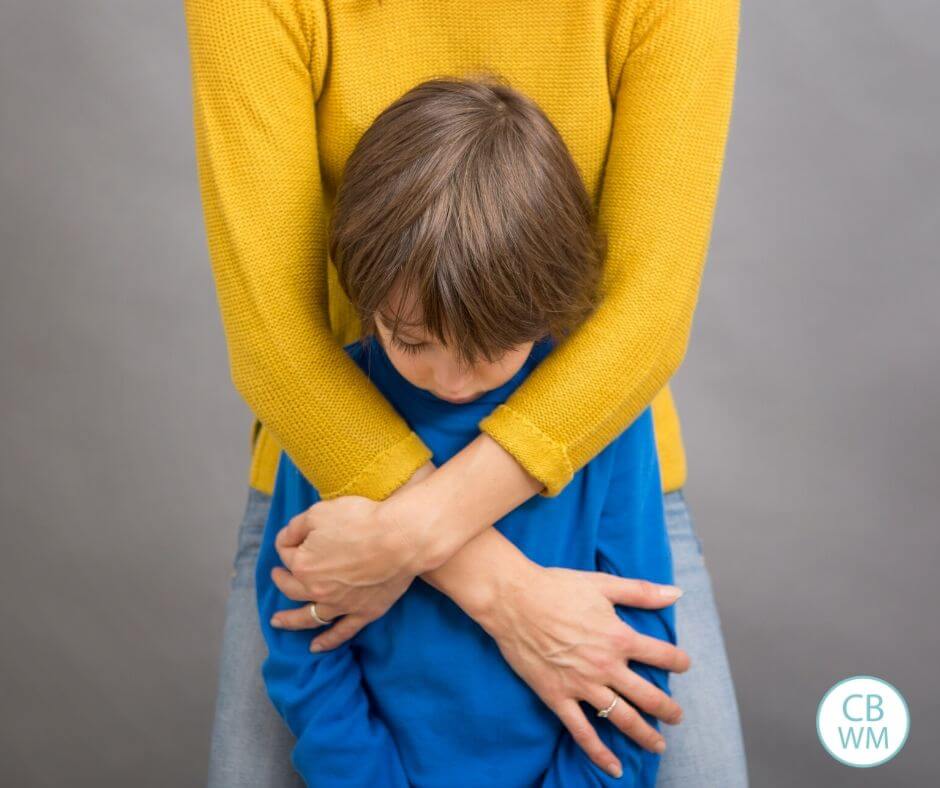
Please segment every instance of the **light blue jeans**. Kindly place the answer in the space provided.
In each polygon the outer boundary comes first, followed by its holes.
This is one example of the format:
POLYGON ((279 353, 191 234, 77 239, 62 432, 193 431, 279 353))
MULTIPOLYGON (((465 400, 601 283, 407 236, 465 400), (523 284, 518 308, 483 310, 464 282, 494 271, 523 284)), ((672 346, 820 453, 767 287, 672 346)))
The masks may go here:
MULTIPOLYGON (((693 666, 686 674, 670 676, 673 695, 684 710, 684 720, 679 726, 661 726, 668 745, 660 767, 657 785, 667 788, 747 788, 747 778, 743 742, 734 691, 709 575, 703 559, 702 545, 695 532, 681 490, 663 496, 674 565, 675 582, 685 591, 676 608, 678 643, 691 655, 693 666)), ((209 764, 208 788, 301 788, 304 784, 289 762, 294 738, 268 699, 261 677, 261 664, 267 653, 259 625, 254 586, 254 569, 271 498, 251 489, 241 526, 227 605, 209 764)))

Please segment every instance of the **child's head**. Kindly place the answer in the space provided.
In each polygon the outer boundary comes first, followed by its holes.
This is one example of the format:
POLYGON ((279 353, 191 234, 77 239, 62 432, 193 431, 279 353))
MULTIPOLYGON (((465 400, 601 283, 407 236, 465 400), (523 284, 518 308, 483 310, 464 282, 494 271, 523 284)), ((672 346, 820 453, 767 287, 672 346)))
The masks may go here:
POLYGON ((592 204, 573 159, 556 129, 535 103, 490 75, 475 79, 433 79, 417 85, 383 111, 361 137, 346 165, 330 221, 329 249, 342 286, 358 314, 364 342, 374 333, 398 371, 412 383, 450 401, 467 401, 506 382, 522 367, 534 342, 549 335, 559 342, 595 308, 605 244, 595 225, 592 204))

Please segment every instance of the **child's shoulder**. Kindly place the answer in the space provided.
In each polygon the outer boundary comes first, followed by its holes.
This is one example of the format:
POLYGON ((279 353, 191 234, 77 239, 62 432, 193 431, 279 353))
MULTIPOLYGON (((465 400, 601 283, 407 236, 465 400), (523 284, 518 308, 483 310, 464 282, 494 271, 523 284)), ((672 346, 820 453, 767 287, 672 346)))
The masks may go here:
POLYGON ((638 478, 648 479, 651 471, 655 471, 655 485, 659 485, 658 455, 655 437, 652 410, 648 405, 633 422, 614 439, 608 447, 611 451, 611 472, 621 478, 636 474, 638 478))

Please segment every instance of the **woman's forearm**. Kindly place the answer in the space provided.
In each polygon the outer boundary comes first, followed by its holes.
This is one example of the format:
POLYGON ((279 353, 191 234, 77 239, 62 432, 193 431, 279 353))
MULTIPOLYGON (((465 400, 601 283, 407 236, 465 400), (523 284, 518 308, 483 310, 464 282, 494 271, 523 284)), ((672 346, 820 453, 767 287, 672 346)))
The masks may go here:
POLYGON ((475 621, 486 629, 489 614, 512 589, 525 582, 528 571, 535 566, 511 541, 495 528, 487 528, 463 546, 441 566, 420 575, 421 579, 449 597, 475 621))
MULTIPOLYGON (((443 566, 472 540, 487 531, 492 524, 540 491, 543 485, 531 476, 513 457, 488 435, 481 434, 447 462, 432 472, 425 469, 383 503, 383 515, 390 527, 406 534, 414 555, 414 574, 423 576, 443 566), (413 517, 413 512, 425 513, 419 525, 413 517)), ((491 536, 474 548, 474 556, 498 542, 491 536)), ((445 581, 452 568, 442 574, 430 575, 438 582, 445 581)))
POLYGON ((543 486, 525 471, 512 455, 486 434, 482 434, 438 469, 428 463, 384 503, 392 518, 403 518, 408 510, 429 513, 427 529, 416 545, 416 566, 422 579, 449 597, 482 626, 494 603, 524 578, 533 563, 508 539, 491 525, 537 493, 543 486))

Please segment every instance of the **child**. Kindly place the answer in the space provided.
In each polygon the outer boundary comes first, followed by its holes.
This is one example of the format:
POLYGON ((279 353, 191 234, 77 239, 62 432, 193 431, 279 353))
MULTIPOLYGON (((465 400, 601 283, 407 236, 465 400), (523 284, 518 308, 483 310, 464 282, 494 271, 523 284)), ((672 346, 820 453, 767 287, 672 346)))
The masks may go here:
MULTIPOLYGON (((564 142, 538 107, 516 91, 492 81, 434 79, 417 86, 385 110, 365 132, 347 162, 330 225, 330 248, 340 283, 359 315, 362 337, 343 349, 434 452, 434 464, 441 465, 479 434, 478 422, 504 401, 596 304, 604 245, 593 226, 590 201, 564 142)), ((282 456, 256 571, 260 621, 270 652, 262 670, 270 697, 298 740, 291 761, 309 786, 495 786, 499 788, 607 785, 654 786, 660 756, 642 749, 591 708, 588 716, 624 766, 619 781, 590 762, 556 716, 507 665, 494 641, 450 599, 422 581, 415 581, 386 614, 333 651, 310 653, 308 632, 276 629, 269 622, 274 612, 297 607, 274 586, 270 571, 281 564, 274 546, 277 531, 320 498, 287 456, 282 456)), ((651 415, 648 409, 594 458, 554 497, 535 496, 493 525, 535 563, 672 583, 672 570, 651 415)), ((673 609, 646 610, 618 607, 617 614, 638 632, 675 643, 673 609)), ((633 662, 633 670, 668 693, 667 673, 633 662)))

